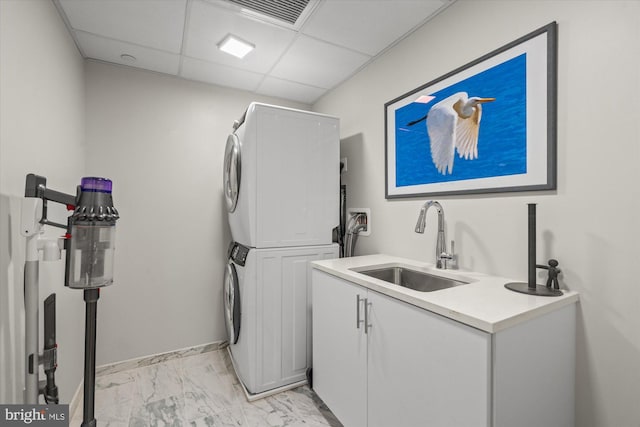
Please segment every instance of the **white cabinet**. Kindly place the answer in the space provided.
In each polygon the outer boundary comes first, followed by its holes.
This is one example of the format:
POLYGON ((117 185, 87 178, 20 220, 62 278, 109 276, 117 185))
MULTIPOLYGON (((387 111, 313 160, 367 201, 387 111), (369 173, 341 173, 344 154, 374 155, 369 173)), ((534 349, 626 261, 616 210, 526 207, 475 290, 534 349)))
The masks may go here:
POLYGON ((438 426, 475 427, 489 425, 489 399, 490 335, 443 317, 369 290, 367 298, 371 326, 368 331, 368 363, 367 368, 368 426, 373 427, 434 425, 438 426))
POLYGON ((362 302, 357 306, 359 297, 364 298, 368 290, 337 279, 313 269, 312 273, 313 379, 313 388, 346 427, 366 427, 367 403, 367 343, 362 321, 357 329, 358 308, 362 315, 362 302))
POLYGON ((487 426, 502 427, 573 426, 573 361, 575 357, 575 303, 566 307, 493 334, 460 323, 314 269, 312 273, 313 331, 313 389, 346 427, 487 426))
POLYGON ((482 426, 488 423, 488 374, 490 351, 490 335, 442 317, 314 270, 313 275, 313 365, 314 389, 346 427, 368 426, 373 427, 403 426, 412 427, 423 425, 427 415, 433 426, 482 426))

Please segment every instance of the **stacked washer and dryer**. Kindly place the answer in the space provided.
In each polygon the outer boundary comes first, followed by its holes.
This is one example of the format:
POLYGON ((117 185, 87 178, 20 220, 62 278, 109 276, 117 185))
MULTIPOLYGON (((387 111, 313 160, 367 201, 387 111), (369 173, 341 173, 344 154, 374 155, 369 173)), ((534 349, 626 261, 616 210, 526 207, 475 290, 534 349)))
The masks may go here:
POLYGON ((311 322, 310 261, 339 257, 338 246, 332 242, 333 229, 339 224, 339 122, 336 117, 258 103, 252 103, 240 120, 234 123, 234 132, 228 137, 225 151, 223 184, 233 242, 230 246, 224 284, 225 319, 228 333, 229 349, 235 370, 250 401, 306 382, 306 372, 311 362, 311 322))

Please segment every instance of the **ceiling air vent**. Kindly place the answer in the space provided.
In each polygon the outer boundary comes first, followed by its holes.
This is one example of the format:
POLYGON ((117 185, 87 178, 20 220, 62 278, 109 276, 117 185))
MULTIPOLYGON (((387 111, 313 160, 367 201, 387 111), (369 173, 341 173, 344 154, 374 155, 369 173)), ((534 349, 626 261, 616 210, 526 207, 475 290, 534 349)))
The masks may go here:
POLYGON ((227 0, 243 8, 248 9, 261 15, 274 19, 285 22, 293 26, 302 14, 311 0, 227 0))

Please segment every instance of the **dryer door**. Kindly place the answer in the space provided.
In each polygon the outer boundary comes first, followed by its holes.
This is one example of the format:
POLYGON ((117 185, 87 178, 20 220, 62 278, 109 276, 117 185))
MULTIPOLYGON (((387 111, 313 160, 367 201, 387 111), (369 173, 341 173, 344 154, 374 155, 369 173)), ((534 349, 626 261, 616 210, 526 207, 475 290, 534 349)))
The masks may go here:
POLYGON ((235 134, 231 134, 227 139, 224 158, 224 168, 223 185, 227 209, 231 213, 235 211, 237 203, 240 186, 241 172, 241 162, 240 143, 239 139, 235 134))
POLYGON ((240 295, 238 278, 235 266, 232 261, 229 261, 226 269, 224 283, 225 322, 227 327, 228 339, 230 344, 236 344, 238 340, 240 331, 240 321, 241 317, 240 306, 240 295))

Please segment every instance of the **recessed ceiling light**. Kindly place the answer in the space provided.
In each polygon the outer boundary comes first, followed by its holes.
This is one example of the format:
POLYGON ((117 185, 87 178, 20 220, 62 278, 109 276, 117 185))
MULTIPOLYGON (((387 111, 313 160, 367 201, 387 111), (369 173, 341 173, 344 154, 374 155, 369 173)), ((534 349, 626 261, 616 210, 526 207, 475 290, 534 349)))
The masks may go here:
POLYGON ((242 58, 255 48, 255 45, 247 42, 233 35, 229 34, 217 45, 219 49, 238 58, 242 58))

